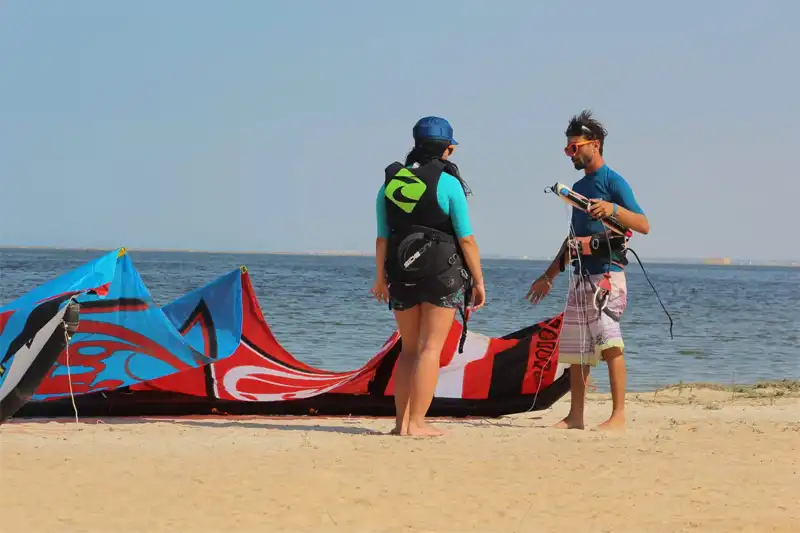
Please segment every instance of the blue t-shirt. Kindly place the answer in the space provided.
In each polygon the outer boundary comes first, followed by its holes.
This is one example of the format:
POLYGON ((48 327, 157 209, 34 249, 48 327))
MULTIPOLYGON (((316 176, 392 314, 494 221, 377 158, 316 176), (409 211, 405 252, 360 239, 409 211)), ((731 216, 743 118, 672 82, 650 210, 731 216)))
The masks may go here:
MULTIPOLYGON (((572 188, 575 192, 591 199, 601 199, 618 205, 635 213, 644 214, 628 182, 620 174, 604 165, 595 172, 586 175, 575 183, 572 188)), ((604 232, 605 227, 601 221, 593 218, 585 212, 576 208, 572 208, 572 225, 575 236, 589 236, 593 234, 604 232)), ((583 256, 581 266, 591 274, 603 273, 609 269, 609 264, 601 259, 583 256)), ((615 265, 610 265, 610 271, 623 271, 622 267, 615 265)))
MULTIPOLYGON (((438 203, 443 212, 450 216, 457 238, 464 238, 473 234, 469 217, 467 200, 462 186, 459 179, 443 171, 439 179, 436 192, 438 203)), ((388 239, 390 233, 385 208, 384 184, 379 189, 376 202, 377 236, 388 239)))

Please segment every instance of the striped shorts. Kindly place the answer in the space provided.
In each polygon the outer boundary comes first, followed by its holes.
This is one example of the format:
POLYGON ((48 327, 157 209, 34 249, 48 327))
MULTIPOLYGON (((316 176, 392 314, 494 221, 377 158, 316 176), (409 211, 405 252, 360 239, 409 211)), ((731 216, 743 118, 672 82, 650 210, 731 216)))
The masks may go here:
MULTIPOLYGON (((582 277, 571 283, 559 344, 559 363, 570 364, 578 364, 596 366, 602 358, 602 351, 612 347, 624 348, 620 323, 603 312, 598 311, 593 304, 594 290, 587 279, 582 277)), ((607 309, 621 318, 627 306, 627 294, 625 272, 611 272, 611 292, 608 297, 607 309)), ((596 288, 604 274, 598 274, 589 276, 596 288)))

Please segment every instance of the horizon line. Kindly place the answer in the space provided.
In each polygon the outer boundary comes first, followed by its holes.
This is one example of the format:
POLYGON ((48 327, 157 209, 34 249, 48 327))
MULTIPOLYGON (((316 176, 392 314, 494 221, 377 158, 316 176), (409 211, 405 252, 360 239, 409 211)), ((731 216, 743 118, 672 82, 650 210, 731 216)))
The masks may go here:
MULTIPOLYGON (((229 255, 273 255, 306 256, 351 257, 375 257, 374 252, 340 250, 284 251, 228 250, 165 248, 156 248, 152 247, 136 248, 121 246, 107 248, 91 246, 84 247, 44 245, 0 245, 0 250, 41 250, 64 251, 90 251, 109 252, 123 247, 129 252, 162 253, 224 254, 229 255)), ((800 267, 800 260, 782 259, 750 259, 726 257, 655 257, 647 260, 653 262, 680 264, 700 264, 710 266, 777 266, 800 267)), ((482 254, 483 259, 498 259, 528 261, 552 261, 553 257, 537 257, 525 255, 495 254, 482 254)))

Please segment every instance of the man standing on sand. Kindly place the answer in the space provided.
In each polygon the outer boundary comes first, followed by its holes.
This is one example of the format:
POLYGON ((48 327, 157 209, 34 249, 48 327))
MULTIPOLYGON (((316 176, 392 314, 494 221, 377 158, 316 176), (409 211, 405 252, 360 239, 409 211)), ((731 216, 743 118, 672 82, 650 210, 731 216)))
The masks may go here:
POLYGON ((624 405, 626 381, 626 370, 623 355, 624 345, 619 322, 627 304, 624 250, 615 249, 604 257, 597 255, 581 255, 576 259, 570 255, 570 242, 582 237, 607 236, 606 230, 600 218, 613 215, 625 227, 642 234, 649 234, 649 223, 630 186, 624 178, 605 164, 603 157, 603 148, 607 130, 586 110, 579 115, 572 117, 565 132, 567 143, 565 150, 576 170, 584 170, 585 175, 573 185, 573 190, 591 200, 588 214, 577 208, 572 209, 571 235, 566 239, 555 259, 542 276, 533 282, 527 296, 531 302, 537 303, 549 292, 554 278, 569 261, 575 264, 576 282, 570 284, 567 303, 559 344, 559 362, 570 364, 570 380, 571 398, 569 414, 554 427, 572 429, 583 429, 586 384, 591 366, 596 366, 601 358, 607 363, 612 397, 612 412, 609 419, 600 425, 600 429, 625 429, 624 405), (601 312, 594 304, 597 287, 609 287, 606 309, 601 312))

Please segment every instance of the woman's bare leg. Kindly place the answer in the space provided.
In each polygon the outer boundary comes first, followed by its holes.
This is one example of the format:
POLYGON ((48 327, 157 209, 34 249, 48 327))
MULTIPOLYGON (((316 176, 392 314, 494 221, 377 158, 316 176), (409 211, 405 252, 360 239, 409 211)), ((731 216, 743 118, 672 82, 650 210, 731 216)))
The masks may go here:
POLYGON ((419 305, 410 309, 394 312, 398 330, 401 336, 401 351, 397 361, 394 373, 394 397, 396 409, 396 426, 390 433, 397 435, 404 435, 408 434, 409 406, 409 395, 411 378, 418 352, 420 320, 421 310, 419 305))
POLYGON ((440 430, 425 423, 424 419, 432 401, 437 384, 441 354, 444 343, 452 326, 455 314, 455 309, 437 307, 427 303, 422 303, 419 333, 419 351, 413 371, 410 392, 408 434, 422 436, 438 436, 443 434, 440 430))

